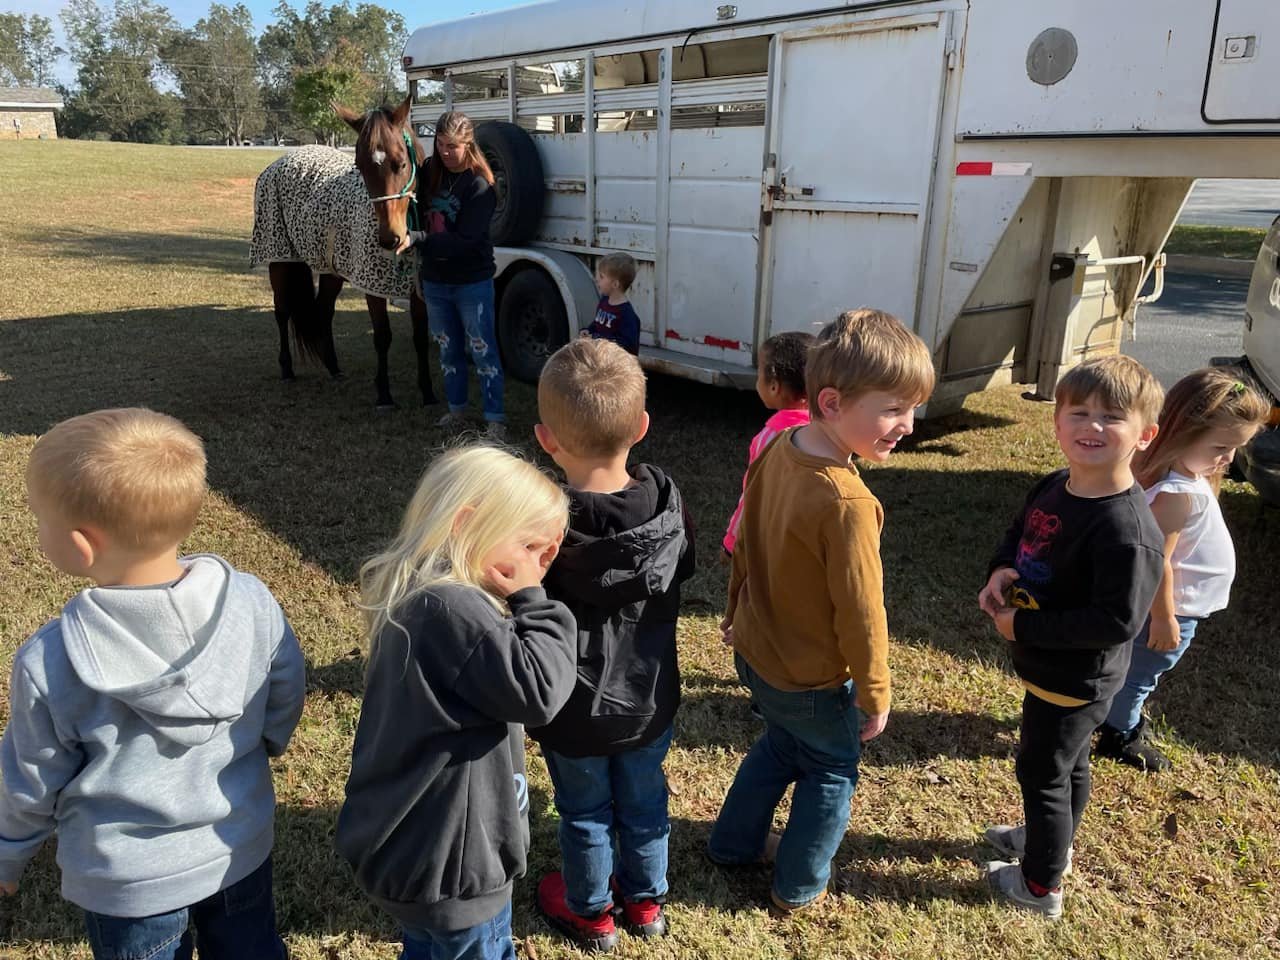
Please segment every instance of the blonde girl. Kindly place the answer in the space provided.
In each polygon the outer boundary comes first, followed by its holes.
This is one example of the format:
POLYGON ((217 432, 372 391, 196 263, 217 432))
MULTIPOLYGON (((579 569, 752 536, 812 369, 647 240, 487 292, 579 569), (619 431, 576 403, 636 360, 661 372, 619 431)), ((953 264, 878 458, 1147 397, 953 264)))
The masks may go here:
POLYGON ((438 424, 449 429, 465 426, 468 406, 467 351, 471 353, 481 390, 482 410, 491 438, 504 437, 504 378, 495 335, 494 308, 495 263, 489 228, 497 203, 493 174, 476 141, 473 123, 463 112, 448 111, 436 122, 433 153, 420 175, 427 191, 419 204, 423 229, 409 231, 396 253, 415 247, 419 255, 419 276, 431 332, 439 347, 448 410, 438 424))
POLYGON ((1166 395, 1155 441, 1135 456, 1134 470, 1165 538, 1164 574, 1146 625, 1135 640, 1125 685, 1116 696, 1098 742, 1097 752, 1149 772, 1167 770, 1172 763, 1148 738, 1141 707, 1164 674, 1176 664, 1188 648, 1201 620, 1226 607, 1235 571, 1234 548, 1217 500, 1220 481, 1239 447, 1247 443, 1265 423, 1270 407, 1236 370, 1207 367, 1185 376, 1166 395))
POLYGON ((566 606, 547 598, 540 582, 556 554, 568 521, 568 500, 560 488, 532 465, 492 446, 470 446, 443 454, 422 475, 395 539, 361 569, 362 606, 367 613, 370 649, 366 688, 335 842, 367 894, 398 921, 403 931, 403 960, 515 960, 510 931, 513 880, 524 873, 528 843, 527 800, 522 725, 548 724, 573 692, 576 676, 576 625, 566 606))

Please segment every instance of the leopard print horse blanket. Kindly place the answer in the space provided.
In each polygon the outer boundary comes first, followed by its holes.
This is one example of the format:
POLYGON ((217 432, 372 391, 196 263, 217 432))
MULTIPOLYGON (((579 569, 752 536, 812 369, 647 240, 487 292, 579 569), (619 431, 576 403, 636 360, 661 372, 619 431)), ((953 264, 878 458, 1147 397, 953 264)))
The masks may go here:
POLYGON ((366 188, 350 154, 324 146, 305 146, 289 153, 269 165, 257 178, 254 197, 254 220, 250 252, 251 268, 274 262, 303 262, 319 273, 336 274, 366 294, 389 299, 409 299, 416 282, 415 257, 398 257, 378 245, 376 218, 366 188))

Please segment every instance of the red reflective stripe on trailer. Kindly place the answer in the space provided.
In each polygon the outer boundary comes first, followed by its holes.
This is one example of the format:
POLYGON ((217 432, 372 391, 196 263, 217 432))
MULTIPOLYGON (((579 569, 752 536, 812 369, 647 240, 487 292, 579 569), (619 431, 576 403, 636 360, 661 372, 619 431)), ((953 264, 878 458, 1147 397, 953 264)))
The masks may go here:
POLYGON ((1026 176, 1030 174, 1032 165, 1028 162, 960 162, 956 168, 956 176, 1026 176))
POLYGON ((721 338, 711 335, 706 335, 703 340, 704 345, 712 347, 716 347, 737 350, 741 350, 741 344, 739 340, 721 338))
POLYGON ((681 341, 685 339, 682 335, 673 329, 668 329, 665 334, 666 337, 670 339, 681 341))

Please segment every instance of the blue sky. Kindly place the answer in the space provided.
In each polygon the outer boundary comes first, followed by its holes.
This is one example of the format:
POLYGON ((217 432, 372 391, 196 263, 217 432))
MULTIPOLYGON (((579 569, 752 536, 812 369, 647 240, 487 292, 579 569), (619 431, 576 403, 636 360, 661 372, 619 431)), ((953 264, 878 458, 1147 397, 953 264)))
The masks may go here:
MULTIPOLYGON (((427 23, 456 18, 476 13, 522 5, 531 0, 431 0, 425 4, 422 0, 369 0, 402 14, 410 30, 427 23)), ((66 0, 0 0, 0 8, 6 12, 37 13, 53 19, 61 44, 62 32, 58 16, 66 0)), ((208 12, 210 0, 152 0, 165 7, 182 26, 191 26, 208 12)), ((274 19, 271 14, 279 0, 243 0, 254 16, 255 26, 259 31, 274 19)), ((74 71, 69 63, 64 61, 58 72, 58 79, 67 82, 74 80, 74 71)), ((306 0, 289 0, 291 7, 300 11, 306 7, 306 0)), ((100 6, 111 6, 111 0, 97 0, 100 6)), ((349 0, 349 5, 355 8, 361 0, 349 0)), ((234 5, 235 0, 222 0, 226 6, 234 5)), ((333 5, 336 0, 321 0, 327 5, 333 5)))

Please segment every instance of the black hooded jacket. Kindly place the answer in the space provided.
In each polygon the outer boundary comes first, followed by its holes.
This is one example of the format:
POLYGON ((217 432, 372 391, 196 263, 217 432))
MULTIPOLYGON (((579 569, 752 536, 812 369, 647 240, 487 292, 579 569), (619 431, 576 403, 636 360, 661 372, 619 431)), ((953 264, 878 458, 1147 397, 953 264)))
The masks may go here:
POLYGON ((564 603, 573 613, 578 625, 577 683, 568 703, 548 725, 528 731, 544 748, 571 757, 611 755, 651 743, 670 726, 679 703, 680 687, 676 649, 676 629, 680 600, 680 583, 693 575, 695 558, 693 531, 676 484, 658 468, 642 464, 630 469, 634 483, 616 494, 596 494, 568 489, 571 501, 570 529, 543 583, 549 596, 564 603))

